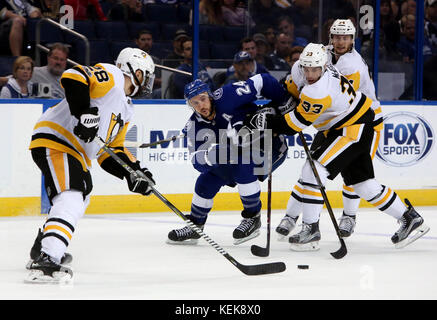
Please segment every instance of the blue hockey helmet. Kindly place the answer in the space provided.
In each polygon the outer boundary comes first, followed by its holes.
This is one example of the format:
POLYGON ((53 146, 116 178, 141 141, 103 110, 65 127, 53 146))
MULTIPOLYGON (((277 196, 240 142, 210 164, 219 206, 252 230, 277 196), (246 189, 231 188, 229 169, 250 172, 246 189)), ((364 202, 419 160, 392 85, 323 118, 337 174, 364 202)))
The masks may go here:
POLYGON ((212 96, 212 94, 208 84, 204 83, 201 79, 197 79, 193 81, 184 86, 184 97, 187 101, 198 95, 204 92, 207 92, 209 96, 212 96))

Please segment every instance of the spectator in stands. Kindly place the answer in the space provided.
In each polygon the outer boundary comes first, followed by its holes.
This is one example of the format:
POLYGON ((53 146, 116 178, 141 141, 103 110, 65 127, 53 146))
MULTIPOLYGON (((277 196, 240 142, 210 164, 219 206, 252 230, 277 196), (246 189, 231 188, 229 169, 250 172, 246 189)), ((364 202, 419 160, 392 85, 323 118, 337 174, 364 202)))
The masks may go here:
MULTIPOLYGON (((192 76, 187 75, 180 73, 175 73, 170 77, 173 78, 170 82, 170 98, 175 99, 184 99, 184 89, 185 85, 192 81, 192 76)), ((183 71, 192 73, 192 38, 185 38, 181 43, 181 51, 182 49, 184 59, 183 62, 177 69, 183 71)), ((213 91, 214 89, 213 82, 207 71, 205 66, 199 62, 197 78, 208 84, 213 91)))
POLYGON ((98 0, 64 0, 64 4, 72 6, 74 13, 74 20, 97 20, 106 21, 107 19, 98 0))
POLYGON ((286 55, 285 59, 291 68, 295 62, 299 60, 300 55, 302 52, 304 48, 305 47, 300 46, 297 46, 293 47, 288 50, 288 54, 286 55))
POLYGON ((380 7, 380 28, 382 33, 384 33, 385 45, 388 51, 394 51, 396 47, 396 43, 400 41, 400 30, 399 23, 395 19, 395 17, 393 13, 391 4, 391 0, 381 0, 380 7))
MULTIPOLYGON (((414 15, 407 15, 402 17, 401 22, 401 33, 402 35, 397 47, 402 56, 405 63, 414 63, 415 47, 415 20, 416 20, 414 15)), ((433 53, 431 45, 428 38, 424 36, 423 53, 424 61, 431 57, 433 53)))
POLYGON ((123 0, 119 3, 118 3, 111 8, 108 14, 109 19, 115 21, 129 21, 142 22, 144 21, 143 10, 143 5, 141 0, 123 0))
POLYGON ((234 72, 227 76, 226 80, 225 80, 224 84, 232 83, 240 81, 244 81, 248 80, 251 75, 251 69, 253 65, 254 60, 247 51, 240 51, 234 56, 233 63, 233 68, 234 72))
POLYGON ((6 0, 0 0, 0 20, 2 21, 0 27, 0 43, 2 48, 4 42, 9 43, 9 47, 10 51, 13 56, 20 56, 23 49, 23 36, 26 25, 26 18, 37 18, 41 17, 41 13, 39 9, 33 6, 26 0, 22 0, 14 2, 10 2, 6 0))
POLYGON ((244 26, 249 25, 250 27, 254 27, 255 23, 246 9, 245 7, 239 6, 236 0, 222 0, 222 7, 223 19, 226 25, 231 26, 244 26))
POLYGON ((401 11, 402 17, 408 15, 414 15, 415 17, 416 11, 416 0, 404 0, 401 5, 401 11))
POLYGON ((287 14, 291 19, 296 27, 299 28, 300 32, 299 34, 309 41, 313 40, 314 35, 317 29, 317 18, 316 13, 311 9, 312 0, 294 0, 291 7, 290 7, 285 10, 287 14))
POLYGON ((60 86, 60 79, 62 74, 66 68, 69 51, 68 47, 61 43, 56 43, 51 46, 47 56, 47 65, 40 67, 35 67, 33 71, 32 82, 38 84, 41 90, 47 90, 47 92, 38 92, 39 97, 40 96, 59 99, 63 99, 65 95, 64 89, 60 86))
POLYGON ((269 54, 273 53, 276 44, 277 36, 278 33, 273 26, 267 26, 263 33, 264 34, 269 45, 269 47, 267 53, 269 54))
MULTIPOLYGON (((151 31, 147 30, 142 30, 137 33, 136 39, 135 37, 135 42, 138 48, 144 51, 150 55, 155 65, 161 65, 162 63, 161 59, 151 54, 151 50, 153 45, 153 35, 151 31)), ((160 68, 155 68, 155 72, 154 87, 153 85, 154 90, 161 88, 161 72, 160 68)))
POLYGON ((165 65, 169 67, 176 68, 183 62, 184 58, 181 43, 187 39, 190 38, 186 31, 184 29, 180 29, 176 31, 175 36, 173 40, 173 52, 166 56, 165 59, 165 65))
POLYGON ((257 26, 262 24, 269 25, 275 25, 278 16, 284 14, 284 10, 278 7, 274 0, 255 0, 252 9, 251 13, 254 20, 257 26))
POLYGON ((59 21, 59 19, 62 15, 60 11, 60 7, 64 4, 62 0, 37 0, 33 1, 34 5, 40 10, 43 17, 49 18, 56 21, 59 21))
POLYGON ((220 0, 200 0, 199 5, 199 23, 201 24, 220 25, 224 25, 223 15, 222 8, 222 4, 220 0))
MULTIPOLYGON (((257 55, 257 47, 255 42, 253 38, 248 37, 244 38, 240 41, 240 50, 249 53, 249 54, 252 59, 251 65, 250 68, 250 76, 257 74, 265 73, 269 73, 265 66, 262 64, 257 62, 255 59, 257 55)), ((235 70, 233 65, 227 69, 227 76, 229 76, 234 73, 235 70)))
POLYGON ((2 89, 0 93, 0 98, 6 99, 13 98, 28 98, 36 95, 36 93, 33 84, 30 80, 31 79, 34 66, 33 60, 29 57, 25 56, 19 56, 15 61, 13 65, 13 75, 2 89))
POLYGON ((293 22, 291 18, 288 16, 281 16, 278 20, 278 30, 283 33, 289 36, 292 46, 301 46, 305 47, 308 43, 308 40, 304 38, 300 37, 295 37, 294 31, 295 27, 293 22))
POLYGON ((268 56, 272 59, 273 63, 273 70, 289 71, 290 67, 286 60, 285 60, 288 54, 289 50, 292 46, 292 42, 290 36, 284 33, 280 33, 278 37, 276 43, 274 52, 268 56))
POLYGON ((426 4, 425 27, 425 34, 426 36, 429 40, 431 45, 434 49, 437 48, 437 0, 427 0, 426 4))
POLYGON ((258 34, 254 34, 253 39, 255 41, 256 47, 256 54, 255 59, 257 63, 265 66, 267 70, 272 70, 274 67, 272 59, 269 56, 269 44, 265 36, 261 33, 256 33, 258 34))

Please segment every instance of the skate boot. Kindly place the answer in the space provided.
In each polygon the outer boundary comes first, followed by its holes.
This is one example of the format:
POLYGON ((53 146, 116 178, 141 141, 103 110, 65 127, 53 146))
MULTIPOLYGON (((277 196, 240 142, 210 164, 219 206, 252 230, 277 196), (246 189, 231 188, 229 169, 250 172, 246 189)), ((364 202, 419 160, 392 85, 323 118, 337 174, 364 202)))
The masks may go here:
MULTIPOLYGON (((234 245, 237 245, 259 236, 260 232, 261 223, 260 216, 260 212, 253 217, 249 218, 243 218, 239 226, 233 231, 234 245)), ((244 210, 243 215, 244 217, 244 210)))
POLYGON ((29 269, 31 270, 29 274, 25 280, 26 283, 68 283, 72 279, 73 273, 71 269, 55 262, 50 256, 43 252, 30 264, 29 269))
MULTIPOLYGON (((196 245, 198 241, 198 239, 202 236, 198 235, 193 229, 191 229, 188 225, 180 229, 175 229, 169 232, 167 241, 165 241, 169 244, 195 245, 196 245)), ((195 225, 198 227, 203 231, 204 225, 195 225)), ((189 215, 188 214, 187 218, 191 220, 189 215)))
POLYGON ((317 222, 310 224, 304 223, 302 224, 302 228, 300 232, 294 235, 289 238, 290 249, 294 251, 315 251, 320 249, 318 241, 322 238, 321 237, 319 229, 319 223, 317 222))
POLYGON ((424 224, 424 220, 417 212, 410 203, 408 199, 405 199, 405 203, 408 205, 408 209, 398 221, 402 225, 397 232, 392 236, 391 240, 395 244, 395 248, 399 249, 404 247, 418 239, 427 233, 431 229, 424 224))
MULTIPOLYGON (((30 266, 33 261, 37 258, 38 258, 41 253, 41 243, 43 235, 43 233, 40 228, 39 230, 38 228, 38 233, 30 252, 30 259, 26 265, 26 269, 30 269, 30 266)), ((72 255, 68 253, 64 253, 63 257, 61 259, 61 264, 67 264, 71 263, 73 259, 72 255)))
POLYGON ((298 217, 291 217, 287 215, 286 214, 279 224, 276 229, 276 231, 278 234, 278 241, 286 241, 288 234, 295 228, 298 217))
POLYGON ((351 215, 347 215, 343 212, 341 219, 340 217, 339 227, 339 231, 341 238, 348 237, 354 232, 354 230, 356 223, 356 217, 351 215))

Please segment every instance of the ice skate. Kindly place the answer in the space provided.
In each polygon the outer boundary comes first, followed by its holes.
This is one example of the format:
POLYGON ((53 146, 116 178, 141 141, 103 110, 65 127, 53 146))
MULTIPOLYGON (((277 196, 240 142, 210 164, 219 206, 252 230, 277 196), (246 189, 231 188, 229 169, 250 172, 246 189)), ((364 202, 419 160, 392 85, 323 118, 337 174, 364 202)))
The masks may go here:
POLYGON ((50 256, 43 252, 31 263, 29 267, 30 271, 29 275, 23 280, 27 283, 49 283, 56 284, 69 283, 72 279, 73 273, 71 269, 55 262, 50 256))
MULTIPOLYGON (((38 228, 38 233, 30 252, 30 259, 26 265, 26 269, 30 270, 30 266, 34 260, 38 258, 41 253, 41 243, 43 235, 43 233, 40 228, 39 230, 38 228)), ((73 259, 72 255, 68 253, 64 253, 63 257, 61 259, 61 264, 67 264, 71 263, 73 259)))
POLYGON ((319 224, 320 223, 316 222, 311 224, 303 223, 302 230, 298 233, 294 235, 289 238, 290 249, 294 251, 315 251, 320 249, 319 245, 319 241, 321 238, 319 228, 319 224))
POLYGON ((295 228, 298 217, 293 218, 287 215, 286 214, 279 224, 276 229, 276 231, 278 235, 278 241, 286 241, 288 236, 291 231, 295 228))
POLYGON ((421 237, 427 233, 431 229, 426 225, 424 224, 424 220, 417 212, 410 203, 408 199, 405 199, 405 203, 408 205, 408 209, 398 221, 401 225, 401 226, 392 237, 391 239, 397 249, 403 248, 421 237))
POLYGON ((349 237, 354 231, 354 230, 356 223, 356 217, 351 215, 347 215, 343 212, 341 219, 340 217, 339 227, 339 231, 340 235, 342 238, 349 237))
POLYGON ((243 218, 243 219, 238 227, 234 230, 233 235, 234 241, 234 245, 237 245, 259 236, 260 232, 261 223, 260 216, 260 212, 253 217, 251 218, 243 218))
MULTIPOLYGON (((198 239, 202 236, 198 235, 193 229, 191 229, 188 225, 180 229, 175 229, 169 232, 167 241, 165 241, 169 244, 191 245, 196 245, 198 241, 198 239)), ((195 225, 198 227, 203 231, 204 225, 195 225)))

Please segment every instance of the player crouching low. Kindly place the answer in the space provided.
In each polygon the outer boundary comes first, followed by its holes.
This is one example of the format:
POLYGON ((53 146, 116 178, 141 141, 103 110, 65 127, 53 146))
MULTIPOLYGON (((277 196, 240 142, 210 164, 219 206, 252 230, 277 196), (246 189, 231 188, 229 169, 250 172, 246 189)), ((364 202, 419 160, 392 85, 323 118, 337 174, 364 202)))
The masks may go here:
POLYGON ((31 260, 27 267, 31 270, 25 281, 32 283, 57 283, 71 280, 73 273, 71 268, 61 264, 72 260, 72 256, 64 254, 71 241, 79 220, 83 215, 89 203, 92 184, 90 169, 92 160, 96 158, 103 170, 121 179, 126 179, 130 191, 148 196, 151 192, 149 182, 154 183, 151 173, 124 148, 124 141, 134 110, 130 97, 151 92, 154 78, 154 64, 150 56, 140 49, 124 48, 117 58, 116 66, 104 63, 93 66, 76 66, 65 71, 61 78, 61 83, 65 90, 66 98, 46 111, 40 118, 35 126, 30 146, 32 157, 44 176, 47 194, 52 206, 43 227, 39 232, 31 251, 31 260), (93 142, 96 136, 100 137, 135 171, 140 171, 147 176, 148 180, 131 175, 106 153, 101 151, 99 145, 93 142))
MULTIPOLYGON (((187 217, 202 230, 213 205, 213 199, 223 186, 237 187, 243 207, 241 224, 233 231, 234 244, 239 244, 254 238, 260 234, 261 220, 260 180, 263 181, 266 177, 265 171, 260 174, 255 172, 264 164, 256 164, 250 151, 250 160, 242 161, 241 155, 244 148, 239 140, 240 133, 244 131, 244 123, 247 114, 253 115, 259 107, 254 102, 260 95, 280 103, 286 98, 285 91, 275 78, 267 74, 253 76, 248 80, 226 85, 212 93, 208 85, 199 80, 187 84, 185 88, 185 98, 194 111, 184 130, 188 138, 188 144, 194 168, 201 173, 196 181, 191 207, 191 214, 187 217), (239 155, 237 159, 221 159, 220 155, 230 155, 231 145, 239 149, 239 155)), ((172 230, 168 235, 168 243, 175 244, 195 244, 200 236, 187 226, 183 228, 172 230)), ((272 161, 274 170, 285 160, 288 147, 283 136, 279 135, 271 139, 273 152, 272 161)), ((260 142, 260 147, 267 145, 260 142)), ((251 143, 248 149, 253 150, 251 143)))

